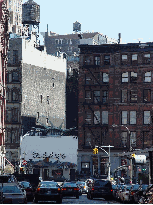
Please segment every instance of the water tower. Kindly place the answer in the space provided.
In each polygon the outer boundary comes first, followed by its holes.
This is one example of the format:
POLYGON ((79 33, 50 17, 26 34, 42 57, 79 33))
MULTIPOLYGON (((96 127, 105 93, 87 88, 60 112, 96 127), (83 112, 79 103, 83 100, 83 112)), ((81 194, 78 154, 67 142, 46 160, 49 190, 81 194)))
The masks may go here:
POLYGON ((33 0, 29 0, 23 4, 22 5, 22 22, 24 30, 24 35, 29 35, 27 36, 31 37, 31 33, 35 34, 37 39, 39 37, 38 35, 39 31, 40 15, 40 5, 39 5, 35 2, 33 0))
POLYGON ((73 32, 74 30, 77 34, 78 31, 81 31, 81 22, 80 24, 77 20, 74 24, 73 22, 73 32))

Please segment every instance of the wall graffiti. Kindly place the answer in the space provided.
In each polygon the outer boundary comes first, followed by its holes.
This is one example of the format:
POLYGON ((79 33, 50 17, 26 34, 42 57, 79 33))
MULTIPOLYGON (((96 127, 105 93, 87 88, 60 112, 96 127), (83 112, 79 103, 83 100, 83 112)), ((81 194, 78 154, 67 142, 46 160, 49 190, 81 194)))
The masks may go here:
POLYGON ((48 155, 46 151, 43 155, 42 153, 42 155, 36 152, 33 152, 33 158, 50 158, 55 159, 53 158, 60 159, 60 156, 63 160, 64 158, 65 160, 66 156, 65 154, 60 154, 62 153, 58 154, 57 154, 53 152, 52 153, 48 155))

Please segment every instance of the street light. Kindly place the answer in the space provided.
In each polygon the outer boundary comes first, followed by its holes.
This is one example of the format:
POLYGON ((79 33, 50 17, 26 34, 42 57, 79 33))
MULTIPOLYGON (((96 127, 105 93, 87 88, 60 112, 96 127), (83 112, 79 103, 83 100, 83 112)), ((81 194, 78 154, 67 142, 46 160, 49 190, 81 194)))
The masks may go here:
POLYGON ((107 146, 102 146, 98 147, 100 146, 94 146, 99 148, 107 154, 109 158, 109 163, 108 168, 109 166, 108 176, 108 180, 110 180, 110 169, 111 165, 110 160, 110 147, 115 147, 113 146, 109 146, 111 145, 107 146), (101 147, 109 147, 109 153, 104 149, 101 147))

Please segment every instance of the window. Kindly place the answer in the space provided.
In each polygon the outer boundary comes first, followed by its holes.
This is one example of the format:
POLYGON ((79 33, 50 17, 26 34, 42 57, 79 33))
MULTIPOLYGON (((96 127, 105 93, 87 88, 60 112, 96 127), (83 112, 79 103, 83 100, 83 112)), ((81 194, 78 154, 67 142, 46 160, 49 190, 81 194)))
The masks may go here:
POLYGON ((145 104, 147 102, 151 102, 151 90, 149 89, 145 89, 143 93, 143 97, 145 104))
POLYGON ((106 103, 108 100, 108 91, 103 91, 102 102, 102 103, 106 103))
POLYGON ((39 112, 37 112, 37 119, 39 119, 39 112))
POLYGON ((91 122, 91 112, 90 111, 86 111, 86 115, 85 124, 89 124, 90 126, 91 122))
POLYGON ((108 111, 102 111, 102 124, 108 124, 108 111))
POLYGON ((46 124, 48 124, 48 118, 46 118, 46 124))
POLYGON ((131 147, 136 147, 136 132, 130 132, 130 143, 131 147))
POLYGON ((128 82, 128 72, 124 72, 126 73, 122 73, 122 82, 128 82))
POLYGON ((150 124, 150 111, 144 111, 144 124, 150 124))
POLYGON ((85 91, 85 99, 87 103, 91 102, 91 91, 87 91, 89 90, 85 91))
POLYGON ((19 63, 18 62, 18 50, 13 50, 13 64, 19 63))
POLYGON ((149 148, 150 146, 151 144, 152 146, 152 142, 150 138, 150 132, 148 131, 144 131, 143 134, 143 148, 149 148))
POLYGON ((103 73, 103 83, 109 83, 109 75, 107 73, 103 73))
POLYGON ((49 96, 47 96, 47 102, 49 105, 49 96))
POLYGON ((13 108, 12 111, 12 122, 18 122, 18 108, 13 108))
POLYGON ((126 147, 127 145, 127 132, 123 131, 121 134, 121 138, 122 146, 126 147))
POLYGON ((94 124, 100 124, 100 111, 94 111, 94 124))
POLYGON ((42 104, 42 95, 40 95, 40 98, 42 104))
POLYGON ((13 71, 12 74, 12 82, 19 82, 19 73, 17 71, 13 71))
POLYGON ((130 124, 136 124, 136 111, 130 111, 130 124))
POLYGON ((88 84, 86 85, 91 84, 91 76, 88 74, 86 74, 85 80, 85 84, 88 84))
POLYGON ((94 103, 96 104, 100 102, 100 91, 94 91, 94 103))
POLYGON ((59 44, 59 39, 55 39, 55 43, 58 44, 59 44))
POLYGON ((127 55, 122 55, 122 62, 127 62, 127 55))
POLYGON ((135 90, 131 90, 131 93, 130 98, 131 96, 130 101, 131 102, 137 102, 137 91, 135 90))
POLYGON ((151 71, 145 73, 145 77, 144 82, 151 82, 151 71))
POLYGON ((137 73, 133 72, 131 72, 131 78, 130 79, 131 83, 136 83, 137 81, 137 73))
POLYGON ((100 57, 96 56, 98 57, 95 57, 95 65, 100 65, 100 57))
POLYGON ((91 133, 86 133, 85 138, 85 144, 86 146, 90 146, 91 144, 91 133))
POLYGON ((100 73, 94 73, 94 84, 98 84, 99 86, 100 82, 100 73))
POLYGON ((85 58, 85 65, 90 65, 90 61, 91 63, 90 59, 90 58, 91 57, 87 56, 85 58))
POLYGON ((104 65, 110 65, 110 55, 104 55, 104 65))
POLYGON ((132 57, 132 61, 137 61, 137 54, 133 54, 132 57))
POLYGON ((127 102, 127 90, 123 90, 121 91, 122 93, 122 101, 120 101, 124 103, 127 102))
POLYGON ((17 90, 13 90, 12 93, 12 101, 19 101, 19 92, 17 90))
POLYGON ((12 114, 11 110, 6 110, 6 120, 7 122, 11 122, 12 114))
POLYGON ((127 111, 122 111, 122 120, 121 118, 122 124, 127 124, 127 111))
POLYGON ((150 64, 150 54, 144 54, 144 64, 150 64))

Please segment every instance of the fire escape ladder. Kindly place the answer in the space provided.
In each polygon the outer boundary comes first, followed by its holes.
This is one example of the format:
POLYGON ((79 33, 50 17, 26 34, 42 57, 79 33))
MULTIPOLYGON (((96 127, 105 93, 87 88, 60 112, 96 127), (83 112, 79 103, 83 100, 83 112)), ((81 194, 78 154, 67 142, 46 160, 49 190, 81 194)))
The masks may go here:
POLYGON ((100 82, 98 80, 94 75, 90 69, 88 68, 87 68, 93 77, 97 82, 100 86, 101 86, 100 82))

